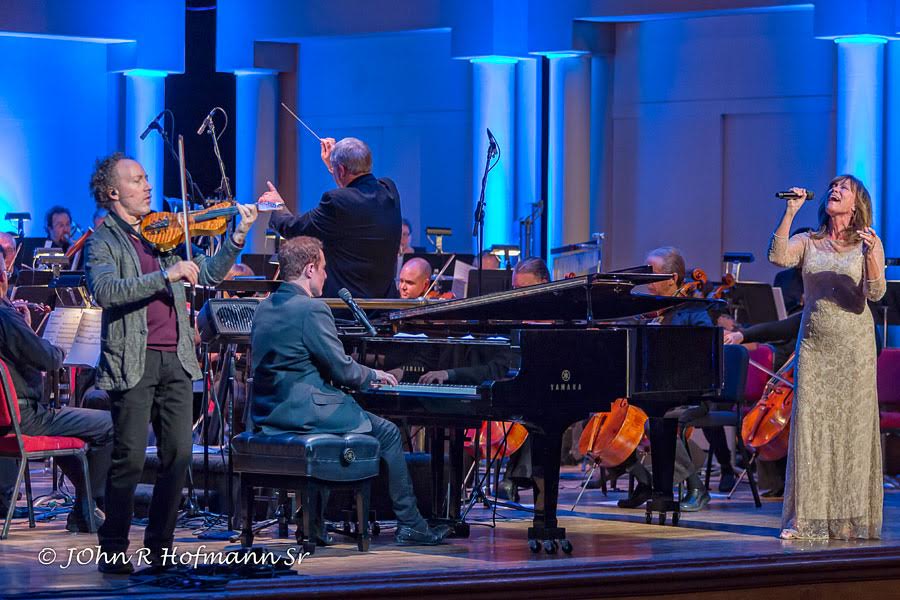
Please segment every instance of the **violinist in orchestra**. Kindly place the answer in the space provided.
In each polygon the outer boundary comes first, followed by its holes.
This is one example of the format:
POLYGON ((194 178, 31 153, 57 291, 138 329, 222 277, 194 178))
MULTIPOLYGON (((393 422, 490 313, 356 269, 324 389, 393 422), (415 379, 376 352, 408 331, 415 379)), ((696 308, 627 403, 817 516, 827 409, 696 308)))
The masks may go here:
MULTIPOLYGON (((114 429, 113 460, 106 491, 108 517, 97 535, 105 557, 122 558, 129 543, 129 530, 133 516, 134 492, 143 470, 147 439, 147 425, 153 423, 160 462, 143 543, 150 552, 151 562, 159 566, 163 551, 172 547, 174 527, 186 473, 191 457, 192 381, 202 377, 195 350, 184 283, 212 286, 220 283, 234 263, 257 216, 256 206, 237 205, 240 221, 233 233, 224 239, 214 257, 196 253, 190 261, 182 257, 183 246, 163 253, 140 236, 141 221, 151 213, 151 186, 141 164, 118 152, 98 161, 89 185, 97 205, 110 211, 101 225, 87 241, 85 268, 88 288, 96 303, 103 308, 101 353, 96 386, 109 392, 114 429)), ((130 573, 133 569, 132 563, 113 560, 98 563, 99 571, 107 573, 130 573)))
MULTIPOLYGON (((323 244, 316 238, 300 235, 281 244, 279 254, 284 283, 256 309, 251 334, 253 385, 251 408, 252 427, 268 436, 286 432, 309 433, 360 433, 373 436, 380 441, 380 454, 387 468, 388 489, 398 521, 395 541, 402 545, 435 545, 441 543, 449 532, 448 527, 430 528, 418 510, 397 426, 381 417, 364 411, 351 396, 337 386, 359 389, 376 382, 396 384, 397 380, 390 374, 361 365, 346 354, 337 333, 333 315, 327 304, 314 299, 322 295, 327 278, 327 258, 323 252, 323 244)), ((327 544, 329 540, 323 537, 318 543, 327 544)))
MULTIPOLYGON (((6 283, 8 287, 12 283, 9 278, 13 277, 17 246, 15 236, 7 232, 0 232, 0 244, 4 257, 4 267, 7 277, 6 283)), ((6 297, 6 292, 3 296, 6 297)))
MULTIPOLYGON (((323 193, 318 206, 303 214, 295 215, 285 208, 272 213, 269 226, 286 238, 311 235, 322 241, 328 266, 328 278, 324 291, 325 297, 337 297, 338 289, 347 288, 355 298, 377 298, 396 297, 394 282, 401 236, 400 195, 392 179, 375 177, 372 172, 372 157, 369 147, 359 139, 348 137, 337 142, 332 138, 321 139, 321 157, 339 188, 323 193)), ((272 182, 267 182, 268 189, 260 198, 260 202, 284 203, 272 182)))
POLYGON ((400 298, 407 299, 413 299, 422 297, 429 286, 432 269, 430 264, 426 259, 416 257, 409 260, 404 264, 400 271, 398 279, 398 289, 400 298))
MULTIPOLYGON (((22 302, 11 303, 6 297, 7 275, 5 269, 0 272, 0 358, 7 366, 19 403, 22 434, 34 436, 67 436, 79 438, 89 443, 87 458, 92 491, 96 507, 102 510, 104 506, 104 493, 112 446, 112 424, 109 412, 67 406, 57 409, 49 409, 41 401, 44 395, 42 373, 62 368, 64 351, 38 336, 31 328, 31 314, 27 305, 22 302)), ((75 487, 75 503, 67 518, 66 529, 71 532, 88 532, 87 507, 80 461, 73 457, 59 458, 59 466, 75 487)), ((18 490, 13 489, 16 481, 16 463, 11 460, 0 460, 0 510, 6 511, 10 502, 15 502, 18 490)), ((5 249, 0 245, 0 252, 5 256, 5 249)))
POLYGON ((771 238, 768 257, 776 266, 801 268, 804 290, 804 304, 797 346, 797 361, 781 533, 781 539, 879 539, 882 532, 883 486, 876 378, 876 348, 874 324, 866 301, 878 301, 886 292, 884 248, 872 225, 872 202, 865 185, 856 177, 844 174, 833 179, 818 209, 818 227, 813 231, 788 237, 794 218, 808 197, 806 190, 792 187, 781 219, 771 238))

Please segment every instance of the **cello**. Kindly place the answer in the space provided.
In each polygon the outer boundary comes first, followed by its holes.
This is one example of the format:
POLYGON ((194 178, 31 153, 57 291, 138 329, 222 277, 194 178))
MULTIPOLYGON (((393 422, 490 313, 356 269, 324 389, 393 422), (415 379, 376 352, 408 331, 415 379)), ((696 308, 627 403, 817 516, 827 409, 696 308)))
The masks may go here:
POLYGON ((595 465, 608 468, 618 466, 632 454, 644 437, 644 427, 648 417, 642 409, 629 404, 626 398, 620 398, 612 402, 610 412, 596 413, 590 418, 579 439, 578 448, 581 454, 591 457, 595 465))
POLYGON ((766 390, 760 400, 744 417, 741 430, 742 439, 745 445, 762 460, 775 461, 783 458, 787 455, 790 431, 790 421, 794 392, 795 356, 793 353, 786 363, 767 383, 766 390))

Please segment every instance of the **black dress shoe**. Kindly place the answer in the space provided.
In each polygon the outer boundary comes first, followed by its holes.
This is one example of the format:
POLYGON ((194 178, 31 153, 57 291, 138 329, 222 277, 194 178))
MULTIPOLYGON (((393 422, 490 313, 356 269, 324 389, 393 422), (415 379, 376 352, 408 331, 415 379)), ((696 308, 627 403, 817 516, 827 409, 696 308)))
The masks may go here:
MULTIPOLYGON (((123 562, 120 556, 118 561, 114 558, 109 561, 102 557, 98 564, 98 570, 100 573, 112 575, 130 575, 134 573, 134 565, 129 561, 123 562)), ((118 553, 112 553, 114 557, 118 553)))
POLYGON ((497 498, 511 501, 517 503, 519 502, 520 498, 517 485, 511 480, 507 479, 500 480, 497 490, 497 498))
POLYGON ((734 487, 736 483, 736 479, 734 471, 726 471, 721 474, 718 488, 720 493, 730 493, 734 487))
POLYGON ((394 537, 395 541, 398 545, 421 545, 425 546, 438 545, 443 543, 446 532, 442 532, 428 527, 423 531, 418 530, 408 526, 399 525, 394 537))
POLYGON ((617 504, 618 508, 623 508, 632 509, 640 507, 652 497, 652 490, 651 486, 639 483, 630 497, 625 499, 619 500, 617 504))
POLYGON ((771 499, 783 498, 784 494, 784 488, 775 489, 769 490, 760 495, 764 498, 771 499))
POLYGON ((689 490, 688 497, 680 503, 680 510, 683 512, 696 512, 701 510, 707 506, 711 499, 708 491, 704 488, 703 488, 689 490))

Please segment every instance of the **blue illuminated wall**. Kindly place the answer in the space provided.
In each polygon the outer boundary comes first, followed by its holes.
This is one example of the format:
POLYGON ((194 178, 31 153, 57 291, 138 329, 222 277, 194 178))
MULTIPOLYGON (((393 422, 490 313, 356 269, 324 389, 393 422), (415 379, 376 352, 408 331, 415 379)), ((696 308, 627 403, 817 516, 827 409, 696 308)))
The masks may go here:
MULTIPOLYGON (((106 153, 114 136, 110 130, 118 125, 117 119, 108 117, 108 96, 115 93, 106 71, 106 44, 0 36, 0 130, 0 214, 13 209, 30 211, 34 220, 26 226, 26 235, 45 235, 41 220, 45 210, 56 203, 69 207, 76 221, 86 226, 94 209, 88 190, 88 182, 95 158, 106 153)), ((11 225, 3 222, 0 228, 9 230, 11 225)))
MULTIPOLYGON (((609 268, 640 263, 648 250, 661 245, 677 245, 684 251, 689 266, 701 266, 711 275, 720 273, 723 251, 752 251, 757 261, 742 270, 742 278, 770 282, 777 268, 767 262, 765 249, 784 205, 772 197, 774 192, 795 185, 812 188, 819 198, 835 170, 834 93, 835 43, 814 39, 811 9, 719 17, 663 20, 619 25, 616 34, 612 164, 613 190, 606 203, 609 268)), ((816 203, 807 203, 794 225, 810 225, 815 221, 816 203)))
MULTIPOLYGON (((470 63, 450 58, 448 31, 436 31, 359 37, 302 41, 300 48, 298 106, 301 114, 319 135, 339 138, 347 136, 359 137, 369 144, 373 153, 375 175, 393 178, 401 193, 403 215, 412 220, 414 245, 425 246, 424 230, 427 225, 452 227, 455 235, 445 240, 445 249, 467 253, 471 247, 471 194, 470 63)), ((298 133, 300 206, 306 211, 317 204, 322 192, 335 186, 320 160, 318 142, 305 131, 298 133)))

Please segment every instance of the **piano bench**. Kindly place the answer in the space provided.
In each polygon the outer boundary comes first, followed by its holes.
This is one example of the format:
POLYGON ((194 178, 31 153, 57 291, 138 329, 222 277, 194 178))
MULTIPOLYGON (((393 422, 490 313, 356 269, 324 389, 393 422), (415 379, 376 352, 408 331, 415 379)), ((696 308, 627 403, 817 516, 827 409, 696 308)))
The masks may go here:
POLYGON ((327 537, 324 521, 324 513, 330 492, 335 489, 350 489, 354 492, 358 526, 356 538, 359 551, 368 551, 370 537, 368 520, 372 481, 380 472, 380 444, 373 436, 359 434, 306 434, 286 433, 275 435, 243 432, 232 439, 232 458, 235 472, 240 478, 242 524, 241 547, 251 547, 253 540, 252 518, 255 487, 268 487, 296 490, 302 510, 302 521, 297 530, 297 543, 303 546, 303 552, 314 553, 317 542, 322 543, 327 537))

